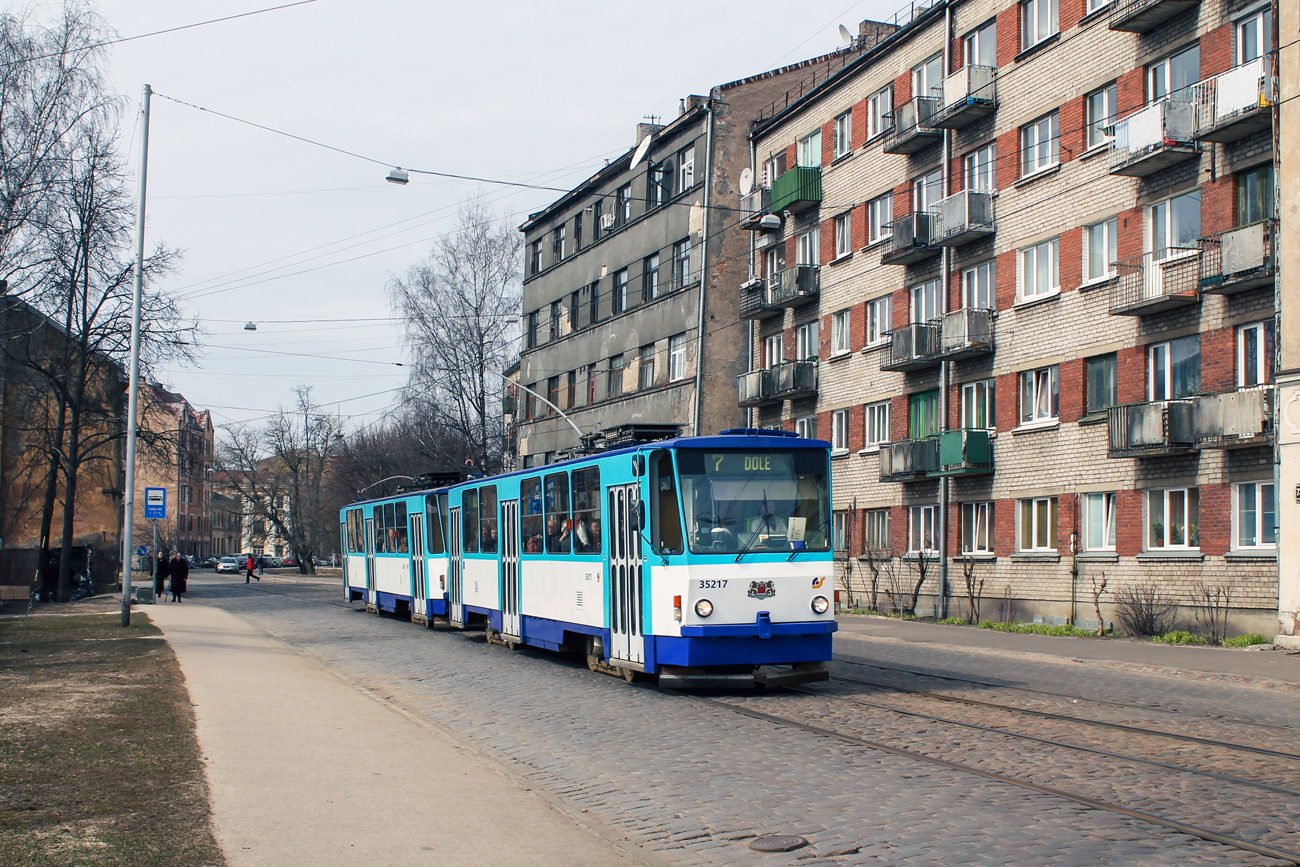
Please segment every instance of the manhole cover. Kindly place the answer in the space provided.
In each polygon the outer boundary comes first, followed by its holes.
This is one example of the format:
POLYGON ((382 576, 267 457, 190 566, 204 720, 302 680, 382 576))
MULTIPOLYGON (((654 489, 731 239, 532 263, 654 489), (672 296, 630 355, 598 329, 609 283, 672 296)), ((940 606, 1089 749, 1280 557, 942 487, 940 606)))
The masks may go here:
POLYGON ((801 836, 787 835, 767 835, 758 837, 750 843, 749 848, 762 852, 789 852, 807 845, 807 840, 801 836))

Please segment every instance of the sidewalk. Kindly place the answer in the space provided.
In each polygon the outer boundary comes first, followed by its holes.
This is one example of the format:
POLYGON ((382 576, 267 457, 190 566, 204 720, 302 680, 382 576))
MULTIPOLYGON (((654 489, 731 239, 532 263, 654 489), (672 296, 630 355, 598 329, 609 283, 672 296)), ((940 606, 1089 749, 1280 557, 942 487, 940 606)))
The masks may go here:
POLYGON ((970 627, 942 625, 869 615, 840 615, 836 642, 846 639, 855 643, 865 640, 883 640, 923 644, 982 653, 996 653, 1034 656, 1046 660, 1079 662, 1114 667, 1163 671, 1186 676, 1260 683, 1267 682, 1300 691, 1300 654, 1283 650, 1257 651, 1199 646, 1173 646, 1120 638, 1099 639, 1055 637, 1001 632, 970 627))
POLYGON ((317 663, 233 615, 211 606, 158 604, 137 608, 158 625, 177 654, 196 711, 198 740, 206 766, 216 837, 231 867, 370 865, 481 865, 486 861, 554 867, 642 865, 641 859, 566 816, 439 732, 356 688, 317 663))

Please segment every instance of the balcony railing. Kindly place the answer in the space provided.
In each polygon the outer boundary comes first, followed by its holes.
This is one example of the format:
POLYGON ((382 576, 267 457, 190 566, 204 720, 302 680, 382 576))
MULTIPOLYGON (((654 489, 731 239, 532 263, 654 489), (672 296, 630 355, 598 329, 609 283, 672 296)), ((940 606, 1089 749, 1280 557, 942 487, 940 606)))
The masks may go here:
POLYGON ((941 337, 940 325, 934 321, 924 323, 911 323, 900 329, 890 332, 889 355, 880 365, 882 370, 905 371, 919 370, 940 363, 941 337))
POLYGON ((936 218, 934 214, 927 212, 914 212, 895 221, 892 225, 892 236, 889 250, 881 255, 881 264, 912 264, 937 255, 941 252, 941 247, 933 243, 936 218))
POLYGON ((1110 30, 1145 34, 1164 21, 1198 5, 1199 0, 1113 0, 1108 26, 1110 30))
POLYGON ((768 289, 763 279, 754 278, 747 282, 740 287, 739 317, 743 319, 761 319, 770 317, 780 314, 782 308, 775 308, 767 305, 768 289))
POLYGON ((993 457, 992 442, 989 431, 974 429, 945 430, 939 434, 939 466, 935 475, 971 475, 991 472, 993 468, 993 457))
POLYGON ((991 310, 979 308, 963 308, 949 313, 944 316, 941 323, 941 341, 940 352, 942 359, 957 360, 985 354, 994 350, 993 333, 993 319, 991 310))
POLYGON ((1271 56, 1264 56, 1194 85, 1192 98, 1197 112, 1197 138, 1204 141, 1231 142, 1271 127, 1271 107, 1275 98, 1276 80, 1271 56))
POLYGON ((1174 99, 1170 98, 1152 105, 1115 124, 1109 159, 1109 173, 1113 175, 1143 177, 1195 157, 1199 152, 1199 145, 1195 142, 1196 130, 1196 107, 1189 99, 1174 99))
POLYGON ((1193 451, 1196 447, 1196 434, 1194 420, 1194 400, 1187 399, 1144 403, 1109 407, 1108 414, 1109 457, 1132 457, 1165 455, 1193 451))
POLYGON ((1274 432, 1273 423, 1275 388, 1271 385, 1264 385, 1221 394, 1199 396, 1195 399, 1194 418, 1196 444, 1200 448, 1233 448, 1272 445, 1274 432))
POLYGON ((943 105, 933 121, 936 127, 947 129, 961 129, 995 110, 997 105, 996 90, 996 68, 970 65, 945 78, 943 82, 943 105))
POLYGON ((995 230, 993 212, 993 198, 991 193, 966 190, 940 201, 931 211, 935 214, 934 243, 943 246, 958 246, 992 234, 995 230))
POLYGON ((927 478, 939 470, 939 442, 937 438, 928 437, 883 444, 880 447, 880 478, 882 482, 909 481, 927 478))
POLYGON ((796 166, 788 170, 775 180, 772 186, 771 206, 773 213, 788 210, 794 212, 819 205, 822 199, 821 167, 796 166))
POLYGON ((741 374, 737 377, 738 401, 740 407, 760 406, 780 402, 780 398, 775 397, 773 393, 773 378, 771 370, 757 370, 741 374))
POLYGON ((1149 253, 1115 262, 1117 278, 1111 289, 1110 313, 1117 315, 1147 315, 1199 303, 1199 250, 1192 248, 1169 248, 1159 254, 1149 253))
POLYGON ((780 271, 776 280, 768 282, 768 296, 766 302, 769 307, 780 308, 800 305, 816 298, 819 293, 820 283, 820 266, 801 264, 780 271))
POLYGON ((773 396, 782 399, 795 399, 817 395, 818 387, 818 366, 816 361, 790 361, 776 365, 773 371, 773 396))
POLYGON ((741 198, 740 211, 745 214, 739 227, 748 230, 757 230, 761 229, 759 222, 763 216, 771 213, 772 191, 767 188, 756 188, 749 194, 741 198))
POLYGON ((1201 267, 1200 290, 1205 293, 1230 294, 1273 283, 1277 265, 1275 248, 1277 227, 1273 220, 1267 220, 1201 239, 1201 267))
POLYGON ((887 134, 883 149, 885 153, 898 154, 910 154, 915 153, 939 141, 943 131, 933 126, 932 120, 942 104, 942 100, 937 97, 924 96, 917 97, 895 109, 894 128, 887 134))

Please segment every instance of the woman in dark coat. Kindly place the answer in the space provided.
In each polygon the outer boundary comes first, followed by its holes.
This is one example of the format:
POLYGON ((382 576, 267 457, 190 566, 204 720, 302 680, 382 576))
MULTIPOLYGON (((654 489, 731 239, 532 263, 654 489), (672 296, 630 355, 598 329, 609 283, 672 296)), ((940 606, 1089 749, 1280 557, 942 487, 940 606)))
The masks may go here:
POLYGON ((173 557, 170 568, 170 591, 172 595, 172 601, 179 602, 183 601, 182 597, 186 590, 189 567, 188 561, 177 552, 173 557))
POLYGON ((161 553, 157 557, 154 578, 154 597, 155 601, 162 597, 166 591, 167 581, 169 574, 169 562, 161 553))

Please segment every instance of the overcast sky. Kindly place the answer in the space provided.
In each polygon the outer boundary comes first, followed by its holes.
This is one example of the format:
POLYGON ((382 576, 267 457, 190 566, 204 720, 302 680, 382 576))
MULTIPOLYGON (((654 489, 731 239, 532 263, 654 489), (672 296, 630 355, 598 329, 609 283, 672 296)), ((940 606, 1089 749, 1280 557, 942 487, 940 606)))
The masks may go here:
MULTIPOLYGON (((570 187, 634 143, 635 126, 645 115, 676 116, 680 98, 721 83, 840 48, 837 25, 894 14, 899 0, 768 0, 684 2, 447 2, 317 0, 305 5, 112 46, 111 83, 129 102, 122 138, 133 168, 138 162, 138 139, 132 128, 144 82, 153 87, 146 242, 183 249, 184 264, 169 286, 209 332, 202 367, 167 369, 164 382, 201 408, 211 408, 217 425, 256 417, 292 403, 294 386, 312 385, 314 398, 363 425, 392 407, 405 380, 403 344, 388 301, 387 282, 426 254, 433 239, 453 225, 458 202, 481 192, 515 225, 559 194, 420 177, 403 187, 384 182, 386 167, 276 135, 210 113, 221 112, 394 165, 570 187)), ((156 0, 100 0, 99 10, 120 36, 130 36, 277 5, 273 0, 212 0, 198 4, 156 0)))

